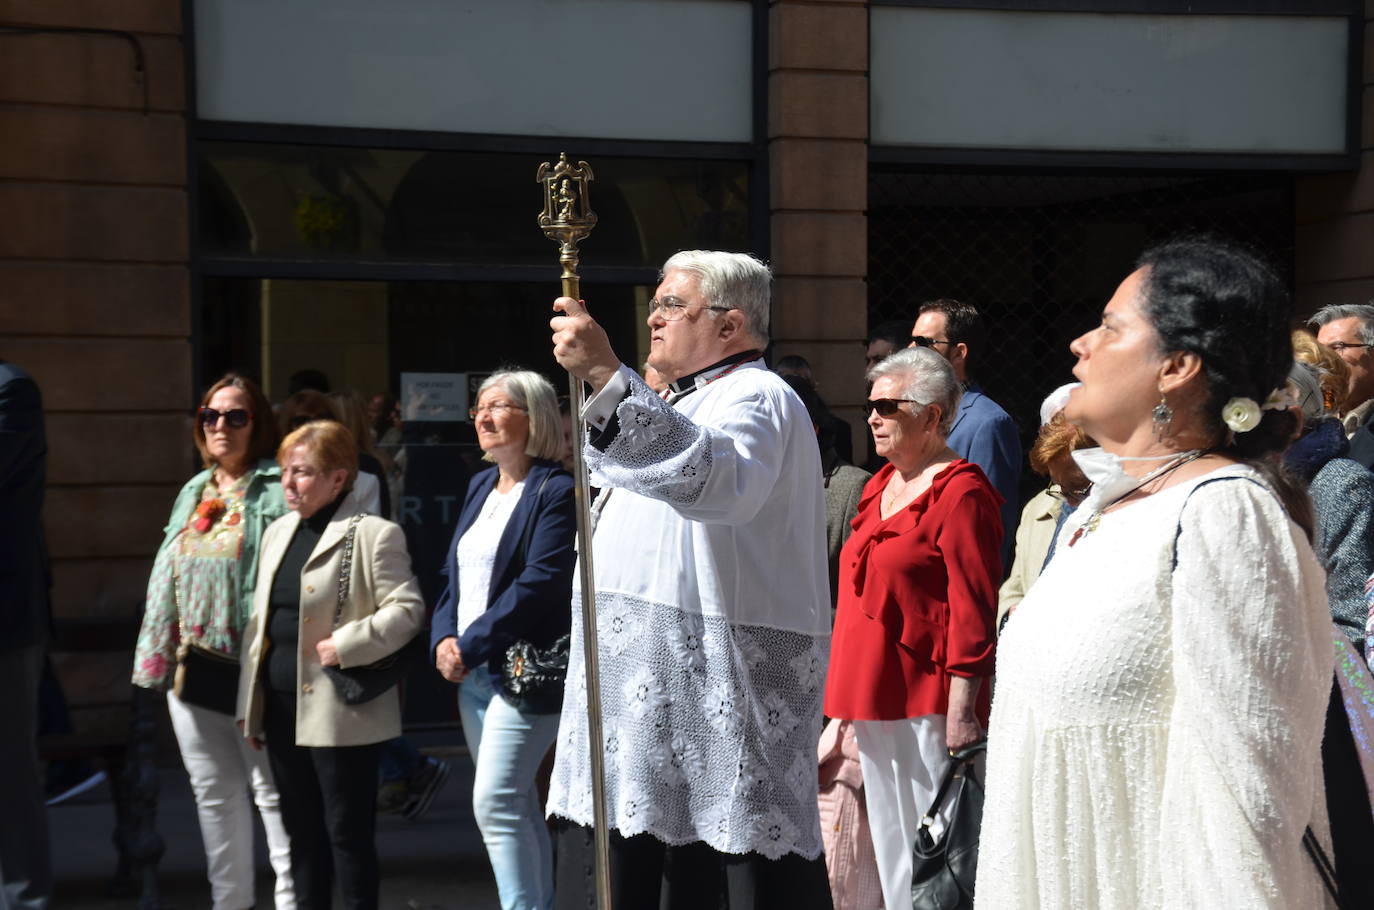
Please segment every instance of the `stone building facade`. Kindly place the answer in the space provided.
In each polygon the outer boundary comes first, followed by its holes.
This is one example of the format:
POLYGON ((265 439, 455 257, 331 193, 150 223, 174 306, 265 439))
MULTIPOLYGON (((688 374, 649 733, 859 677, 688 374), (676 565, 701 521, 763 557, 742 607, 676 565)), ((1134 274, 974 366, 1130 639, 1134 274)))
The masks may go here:
MULTIPOLYGON (((213 8, 211 0, 123 0, 119 3, 0 1, 0 267, 0 356, 28 368, 43 388, 49 421, 50 453, 46 529, 53 559, 58 671, 84 729, 119 723, 146 577, 174 492, 196 466, 188 441, 192 407, 216 360, 205 337, 210 297, 251 273, 263 281, 364 280, 384 273, 368 261, 344 262, 337 274, 297 272, 275 260, 253 274, 254 265, 219 259, 207 267, 195 219, 205 205, 206 143, 237 141, 232 125, 202 125, 195 98, 200 57, 193 45, 196 10, 213 8), (64 651, 64 641, 108 641, 104 650, 64 651)), ((870 324, 871 22, 876 4, 845 0, 720 0, 690 8, 748 7, 752 38, 752 134, 734 142, 751 187, 749 244, 768 255, 776 274, 775 351, 802 354, 814 364, 822 393, 862 438, 862 342, 870 324)), ((1312 173, 1295 161, 1283 179, 1291 181, 1294 290, 1300 309, 1308 311, 1328 301, 1374 297, 1374 125, 1371 56, 1364 28, 1354 54, 1363 54, 1358 155, 1341 168, 1312 173)), ((566 139, 473 139, 472 149, 555 155, 566 139)), ((410 132, 343 129, 324 142, 404 148, 410 132)), ((325 135, 314 125, 293 134, 289 123, 256 128, 247 140, 310 143, 325 135)), ((627 265, 628 307, 642 307, 652 282, 652 261, 627 265)), ((569 140, 567 144, 631 156, 634 141, 611 136, 603 143, 569 140)), ((462 149, 466 142, 432 130, 414 134, 421 145, 462 149)), ((690 160, 700 149, 688 139, 652 154, 690 160)), ((1045 4, 986 3, 988 9, 1043 9, 1045 4)), ((408 279, 440 280, 444 270, 428 266, 408 279)), ((475 265, 458 280, 495 280, 475 265)), ((554 296, 553 254, 549 247, 548 287, 554 296)), ((1131 8, 1129 3, 1103 2, 1108 12, 1131 8)), ((730 150, 711 145, 708 154, 728 159, 730 150)), ((584 261, 595 263, 596 246, 588 242, 584 261)), ((1092 3, 1065 3, 1064 9, 1091 10, 1092 3)))

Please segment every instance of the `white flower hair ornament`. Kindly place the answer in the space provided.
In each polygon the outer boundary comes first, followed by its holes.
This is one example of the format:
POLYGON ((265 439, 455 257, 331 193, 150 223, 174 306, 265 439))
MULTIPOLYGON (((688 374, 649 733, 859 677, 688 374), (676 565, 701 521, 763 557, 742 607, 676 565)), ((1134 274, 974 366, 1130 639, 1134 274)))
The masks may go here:
POLYGON ((1233 433, 1246 433, 1260 424, 1263 410, 1286 410, 1298 406, 1300 401, 1298 388, 1290 381, 1270 393, 1261 407, 1253 399, 1243 396, 1234 397, 1225 404, 1222 411, 1222 420, 1233 433))
POLYGON ((1252 398, 1240 396, 1230 399, 1222 409, 1222 420, 1233 433, 1245 433, 1257 427, 1262 417, 1261 408, 1252 398))

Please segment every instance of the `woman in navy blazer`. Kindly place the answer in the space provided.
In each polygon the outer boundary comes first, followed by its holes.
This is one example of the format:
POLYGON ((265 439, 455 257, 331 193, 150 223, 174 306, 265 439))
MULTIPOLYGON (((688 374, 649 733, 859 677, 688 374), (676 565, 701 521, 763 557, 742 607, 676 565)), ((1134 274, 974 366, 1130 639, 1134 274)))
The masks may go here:
POLYGON ((458 702, 465 735, 476 764, 474 810, 493 868, 503 910, 547 910, 554 900, 551 847, 536 786, 536 773, 557 732, 560 715, 524 712, 502 699, 496 687, 506 649, 519 640, 544 649, 570 630, 575 528, 573 480, 555 460, 563 448, 560 417, 553 387, 541 375, 527 371, 501 371, 483 382, 471 415, 484 456, 497 466, 472 478, 446 560, 447 585, 432 619, 432 651, 437 670, 447 679, 460 684, 458 702))

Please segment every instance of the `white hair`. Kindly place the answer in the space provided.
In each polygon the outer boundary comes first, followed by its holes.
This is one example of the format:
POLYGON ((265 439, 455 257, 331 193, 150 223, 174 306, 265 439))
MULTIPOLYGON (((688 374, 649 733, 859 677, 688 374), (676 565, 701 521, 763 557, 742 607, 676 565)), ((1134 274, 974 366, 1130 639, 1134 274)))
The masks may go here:
POLYGON ((735 308, 744 314, 746 329, 763 346, 769 341, 771 271, 768 266, 748 254, 718 251, 688 250, 676 253, 665 262, 659 279, 674 270, 690 271, 699 276, 700 288, 708 306, 735 308))
POLYGON ((902 397, 916 401, 923 405, 936 404, 940 407, 941 417, 938 429, 941 436, 948 436, 956 417, 963 390, 950 365, 944 357, 929 348, 913 347, 897 351, 874 366, 867 372, 867 380, 872 383, 885 376, 891 376, 903 382, 902 397))
POLYGON ((557 396, 552 385, 544 376, 529 370, 503 369, 488 376, 481 384, 477 393, 477 401, 490 388, 500 386, 514 404, 527 410, 529 419, 529 433, 525 452, 532 457, 558 461, 563 451, 562 428, 557 396))

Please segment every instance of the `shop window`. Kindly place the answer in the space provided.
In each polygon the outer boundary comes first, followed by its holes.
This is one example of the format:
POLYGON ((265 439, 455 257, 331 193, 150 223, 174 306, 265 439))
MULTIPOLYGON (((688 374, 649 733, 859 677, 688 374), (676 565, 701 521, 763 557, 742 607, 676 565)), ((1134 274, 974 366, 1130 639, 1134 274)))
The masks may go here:
MULTIPOLYGON (((200 254, 213 258, 261 257, 274 259, 451 263, 474 265, 545 265, 551 260, 551 246, 534 225, 542 200, 534 178, 539 163, 554 156, 295 145, 220 141, 200 143, 200 254)), ((600 220, 585 249, 599 266, 654 267, 683 247, 748 250, 748 163, 733 160, 603 157, 595 159, 590 201, 600 220)))
MULTIPOLYGON (((548 155, 437 151, 216 140, 198 142, 197 252, 200 317, 197 345, 201 389, 231 368, 257 377, 275 405, 285 401, 293 373, 309 368, 326 374, 334 391, 355 393, 377 410, 372 442, 386 467, 393 517, 404 529, 415 570, 430 604, 439 596, 440 569, 470 476, 484 467, 466 411, 476 387, 487 374, 507 365, 541 372, 566 396, 567 375, 552 358, 549 324, 552 299, 559 294, 557 249, 536 225, 543 198, 534 175, 548 155), (434 280, 452 274, 471 280, 434 280)), ((590 197, 599 222, 582 247, 584 267, 603 269, 599 280, 583 282, 583 295, 623 361, 638 367, 647 352, 646 310, 656 270, 672 253, 685 248, 749 250, 749 160, 596 156, 590 197)), ((452 722, 452 696, 431 672, 412 677, 406 704, 407 723, 452 722)))
MULTIPOLYGON (((1015 417, 1027 443, 1038 429, 1038 409, 1043 397, 1060 384, 1072 381, 1069 341, 1096 324, 1106 302, 1146 247, 1184 233, 1210 234, 1245 243, 1273 263, 1285 278, 1291 278, 1293 258, 1292 179, 1281 175, 1001 174, 985 172, 937 172, 883 166, 870 173, 869 256, 869 327, 888 320, 913 321, 920 301, 949 296, 975 304, 988 320, 988 348, 972 365, 980 384, 1015 417)), ((1037 492, 1044 481, 1028 475, 1022 494, 1037 492)))

